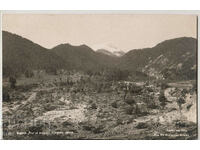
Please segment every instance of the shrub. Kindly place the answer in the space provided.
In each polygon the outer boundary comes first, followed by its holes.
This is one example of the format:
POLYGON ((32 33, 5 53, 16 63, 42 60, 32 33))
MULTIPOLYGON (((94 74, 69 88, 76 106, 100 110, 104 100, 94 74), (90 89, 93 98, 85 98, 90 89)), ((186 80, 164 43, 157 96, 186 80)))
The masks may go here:
POLYGON ((116 125, 118 126, 119 125, 123 125, 123 120, 118 118, 116 121, 116 125))
POLYGON ((132 115, 134 109, 131 105, 129 108, 128 106, 125 110, 126 114, 131 115, 132 115))
POLYGON ((134 94, 141 94, 142 90, 142 88, 138 86, 134 85, 132 85, 130 91, 131 92, 134 94))
POLYGON ((36 126, 31 126, 29 127, 27 132, 29 133, 30 132, 32 134, 36 134, 37 133, 38 134, 43 131, 43 126, 42 125, 38 125, 36 126))
POLYGON ((99 126, 94 128, 93 131, 93 133, 97 134, 105 132, 104 131, 104 126, 103 125, 99 125, 99 126))
POLYGON ((3 90, 3 102, 9 102, 10 100, 10 96, 8 90, 4 89, 3 90))
POLYGON ((97 109, 97 106, 94 102, 91 106, 91 109, 97 109))
POLYGON ((16 78, 15 77, 11 77, 9 78, 10 86, 10 87, 14 89, 16 86, 16 78))
POLYGON ((184 98, 188 92, 186 89, 183 89, 181 92, 181 94, 184 98))
POLYGON ((153 92, 153 89, 149 87, 148 87, 145 89, 149 92, 153 92))
POLYGON ((130 98, 129 99, 125 99, 125 102, 130 105, 135 104, 136 103, 134 99, 130 98))
POLYGON ((136 104, 136 106, 135 110, 136 108, 135 112, 137 116, 143 116, 149 114, 147 106, 145 103, 138 103, 140 104, 136 104))
POLYGON ((181 97, 182 98, 179 98, 177 99, 177 103, 181 112, 182 109, 182 104, 186 103, 185 99, 181 97))
POLYGON ((186 105, 188 106, 186 107, 188 111, 189 111, 193 104, 188 104, 190 105, 186 105))
POLYGON ((167 83, 163 82, 162 82, 160 86, 162 90, 169 88, 169 85, 167 83))
POLYGON ((90 125, 84 125, 83 128, 84 130, 89 131, 95 130, 93 129, 96 128, 90 125))
POLYGON ((72 124, 72 123, 68 121, 65 121, 61 124, 64 126, 71 126, 72 124))
POLYGON ((114 108, 118 108, 117 102, 114 102, 110 105, 114 108))
POLYGON ((143 129, 148 128, 148 124, 143 122, 139 122, 137 126, 135 127, 138 129, 143 129))
POLYGON ((167 104, 167 100, 164 94, 164 92, 162 92, 159 97, 160 104, 162 108, 163 110, 167 104))
POLYGON ((48 104, 44 106, 44 109, 47 111, 51 111, 56 109, 56 106, 49 104, 48 104))
POLYGON ((189 122, 178 120, 175 121, 175 126, 180 127, 180 128, 183 127, 190 127, 191 126, 189 122))
POLYGON ((147 106, 149 108, 153 109, 157 109, 158 107, 158 106, 155 101, 155 98, 153 96, 149 95, 144 95, 143 100, 143 101, 147 106))
POLYGON ((26 70, 25 73, 25 77, 30 78, 34 76, 34 73, 30 70, 26 70))
POLYGON ((147 107, 153 109, 157 109, 158 108, 158 104, 157 106, 156 103, 152 100, 151 100, 147 103, 147 107))
POLYGON ((96 87, 97 93, 101 93, 102 91, 103 84, 101 83, 97 83, 96 87))
POLYGON ((93 100, 90 99, 88 103, 91 104, 93 103, 93 100))

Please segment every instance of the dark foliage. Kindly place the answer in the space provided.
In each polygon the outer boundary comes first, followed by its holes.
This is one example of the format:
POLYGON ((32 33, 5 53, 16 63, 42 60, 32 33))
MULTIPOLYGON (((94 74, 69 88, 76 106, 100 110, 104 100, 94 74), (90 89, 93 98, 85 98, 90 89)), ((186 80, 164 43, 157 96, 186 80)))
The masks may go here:
POLYGON ((27 131, 28 134, 40 134, 43 130, 43 126, 41 125, 38 125, 34 126, 30 126, 27 131))
POLYGON ((137 126, 135 127, 138 129, 143 129, 148 128, 148 124, 143 122, 139 122, 137 126))
POLYGON ((11 100, 10 97, 8 89, 4 88, 3 91, 3 102, 9 102, 11 100))
POLYGON ((26 70, 25 73, 25 77, 30 78, 34 76, 33 71, 29 70, 26 70))
POLYGON ((114 108, 118 108, 117 102, 114 102, 110 105, 114 108))
POLYGON ((125 99, 125 102, 130 105, 132 105, 136 103, 136 101, 132 98, 129 98, 125 99))
POLYGON ((130 106, 126 108, 125 111, 126 114, 131 115, 133 114, 134 108, 133 106, 130 106))
POLYGON ((162 92, 159 97, 160 104, 162 108, 163 110, 167 104, 167 99, 164 94, 164 92, 162 92))
POLYGON ((9 78, 10 86, 13 90, 16 86, 16 82, 17 82, 15 77, 12 76, 9 78))
POLYGON ((179 107, 180 110, 182 110, 182 104, 185 104, 186 102, 184 98, 181 97, 177 99, 177 103, 179 107))
POLYGON ((97 109, 97 105, 94 103, 92 103, 91 108, 92 109, 97 109))

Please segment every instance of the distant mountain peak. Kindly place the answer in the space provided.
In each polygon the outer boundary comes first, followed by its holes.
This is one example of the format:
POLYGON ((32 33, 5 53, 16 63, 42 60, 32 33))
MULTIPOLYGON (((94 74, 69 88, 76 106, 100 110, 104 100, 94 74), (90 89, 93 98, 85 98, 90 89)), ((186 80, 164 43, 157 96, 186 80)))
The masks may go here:
POLYGON ((126 53, 122 51, 115 51, 112 53, 116 56, 120 57, 124 55, 126 53))
POLYGON ((126 53, 122 51, 115 51, 111 52, 105 49, 98 49, 96 52, 105 54, 106 55, 117 57, 120 57, 124 55, 126 53))
POLYGON ((113 53, 107 50, 103 49, 99 49, 95 52, 100 53, 111 56, 115 56, 113 53))

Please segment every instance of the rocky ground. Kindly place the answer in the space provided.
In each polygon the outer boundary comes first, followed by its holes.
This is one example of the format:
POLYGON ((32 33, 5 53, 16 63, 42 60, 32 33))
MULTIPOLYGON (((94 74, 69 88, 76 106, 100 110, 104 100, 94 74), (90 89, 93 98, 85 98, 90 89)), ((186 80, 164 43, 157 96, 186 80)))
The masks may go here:
POLYGON ((117 89, 112 87, 119 85, 116 83, 113 85, 106 87, 97 90, 91 86, 86 84, 82 85, 82 84, 70 86, 65 84, 43 83, 28 89, 24 88, 10 91, 12 101, 3 103, 4 139, 196 139, 197 135, 196 104, 196 93, 189 84, 185 87, 181 86, 177 83, 167 88, 162 89, 155 84, 147 85, 140 85, 140 90, 136 90, 133 92, 128 92, 124 100, 124 89, 117 89), (167 101, 165 108, 161 108, 159 100, 159 95, 163 90, 167 101), (181 105, 181 110, 176 100, 181 97, 185 98, 185 103, 181 105), (77 90, 77 87, 88 87, 81 89, 77 90))

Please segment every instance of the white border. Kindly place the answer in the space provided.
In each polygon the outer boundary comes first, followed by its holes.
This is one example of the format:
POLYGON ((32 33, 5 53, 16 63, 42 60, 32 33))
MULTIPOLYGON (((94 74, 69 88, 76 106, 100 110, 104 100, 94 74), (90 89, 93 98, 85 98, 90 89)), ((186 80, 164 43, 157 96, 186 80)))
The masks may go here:
MULTIPOLYGON (((199 18, 200 16, 200 11, 191 10, 191 11, 174 10, 170 11, 164 10, 155 10, 149 11, 151 10, 146 11, 140 10, 125 10, 121 11, 117 10, 103 10, 105 11, 99 10, 67 10, 69 11, 63 10, 47 10, 43 11, 39 10, 31 11, 23 11, 5 10, 0 12, 2 12, 2 14, 15 13, 21 13, 44 14, 189 14, 198 15, 199 18)), ((0 56, 0 65, 1 69, 0 74, 0 83, 2 84, 2 56, 1 54, 0 56)), ((1 99, 0 104, 0 112, 2 112, 2 85, 0 87, 0 95, 1 99)), ((198 112, 198 136, 200 133, 200 127, 199 123, 200 117, 200 111, 199 111, 198 112)), ((198 89, 200 88, 199 83, 200 85, 199 76, 199 69, 200 63, 198 60, 198 89)), ((2 55, 2 33, 0 33, 0 41, 1 53, 2 55)), ((2 124, 2 113, 0 113, 0 128, 2 124)), ((198 30, 198 42, 199 44, 200 35, 200 31, 198 30)), ((200 19, 198 19, 198 28, 199 30, 200 26, 200 19)), ((198 58, 200 58, 199 48, 200 46, 198 46, 198 58)), ((0 134, 0 138, 2 138, 2 129, 1 127, 0 134)), ((200 95, 198 91, 198 100, 200 99, 200 95)), ((198 103, 198 111, 199 109, 200 107, 200 103, 198 103)), ((0 18, 0 22, 1 24, 1 20, 0 18)), ((199 135, 198 138, 199 139, 200 139, 199 135)))
POLYGON ((199 0, 168 0, 0 0, 4 2, 0 5, 1 10, 32 10, 63 10, 94 10, 125 10, 169 10, 167 9, 174 10, 184 10, 191 9, 198 10, 199 8, 198 2, 199 0))
POLYGON ((200 10, 29 10, 31 11, 23 10, 1 10, 2 14, 14 14, 12 13, 19 14, 24 14, 22 13, 31 14, 170 14, 174 15, 173 14, 196 15, 200 15, 200 10))

